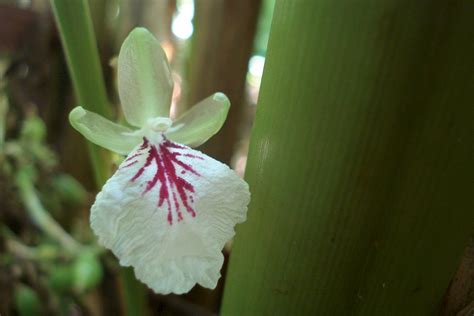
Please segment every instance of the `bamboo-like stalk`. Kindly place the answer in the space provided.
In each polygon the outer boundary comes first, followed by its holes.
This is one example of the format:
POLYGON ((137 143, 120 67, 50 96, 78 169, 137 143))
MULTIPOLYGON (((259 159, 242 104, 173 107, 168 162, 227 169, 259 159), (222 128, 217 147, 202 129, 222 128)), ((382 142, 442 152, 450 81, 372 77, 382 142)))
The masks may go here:
MULTIPOLYGON (((99 58, 97 50, 97 46, 87 0, 70 0, 66 1, 56 0, 50 0, 61 37, 75 94, 80 105, 105 117, 109 117, 111 112, 108 106, 107 97, 99 58)), ((88 146, 95 177, 96 185, 100 188, 107 179, 109 175, 109 161, 107 153, 99 147, 88 142, 88 146)))
POLYGON ((149 314, 147 303, 147 290, 145 286, 137 281, 132 267, 127 267, 121 269, 121 281, 123 286, 125 302, 123 302, 125 309, 125 315, 132 316, 139 315, 143 315, 145 316, 149 314))
MULTIPOLYGON (((87 0, 50 0, 59 29, 76 95, 80 105, 103 116, 108 117, 110 113, 96 42, 87 0)), ((123 302, 127 315, 146 315, 146 288, 135 279, 129 269, 122 269, 121 274, 125 302, 123 302)), ((102 186, 109 176, 110 159, 104 150, 88 142, 97 185, 98 189, 102 186)))
POLYGON ((371 0, 349 1, 315 0, 277 0, 270 38, 267 60, 251 144, 246 175, 252 194, 248 221, 238 227, 227 278, 222 311, 222 315, 435 315, 458 262, 473 224, 472 199, 472 122, 474 51, 474 2, 465 0, 445 1, 371 0))

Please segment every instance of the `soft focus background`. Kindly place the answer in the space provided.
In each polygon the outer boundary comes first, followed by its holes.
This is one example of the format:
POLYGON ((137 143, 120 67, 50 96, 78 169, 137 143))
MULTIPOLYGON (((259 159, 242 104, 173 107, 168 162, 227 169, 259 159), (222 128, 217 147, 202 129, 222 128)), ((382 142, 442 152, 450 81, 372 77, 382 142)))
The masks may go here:
MULTIPOLYGON (((119 315, 124 313, 124 285, 119 276, 119 267, 113 256, 96 247, 88 223, 88 211, 96 192, 84 138, 69 126, 67 116, 71 108, 78 105, 74 97, 65 59, 49 2, 45 0, 0 0, 0 275, 0 315, 119 315), (80 256, 66 252, 62 246, 78 243, 92 245, 93 253, 80 256), (48 212, 52 217, 43 217, 48 212)), ((161 41, 172 67, 175 83, 172 112, 175 116, 213 92, 221 91, 228 95, 232 104, 228 119, 222 131, 199 149, 230 165, 242 176, 245 168, 250 131, 255 111, 265 59, 266 48, 275 0, 235 0, 219 1, 195 0, 89 0, 110 104, 116 110, 119 105, 115 83, 116 56, 125 37, 135 26, 145 26, 161 41)), ((218 312, 225 280, 225 263, 222 278, 216 290, 212 291, 197 287, 184 296, 146 294, 148 312, 161 315, 210 315, 218 312)), ((225 250, 227 258, 231 247, 230 243, 225 250)), ((115 111, 115 116, 119 121, 119 112, 115 111)))

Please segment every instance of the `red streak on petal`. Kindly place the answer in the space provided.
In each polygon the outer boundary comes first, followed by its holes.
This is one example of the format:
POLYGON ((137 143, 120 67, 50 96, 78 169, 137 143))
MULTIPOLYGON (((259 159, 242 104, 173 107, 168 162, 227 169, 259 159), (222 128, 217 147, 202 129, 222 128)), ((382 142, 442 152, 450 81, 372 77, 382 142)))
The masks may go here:
POLYGON ((167 143, 167 147, 177 149, 186 149, 186 147, 178 144, 176 143, 174 143, 168 140, 165 140, 165 143, 167 143))
MULTIPOLYGON (((168 208, 167 220, 171 226, 173 222, 173 211, 177 216, 178 222, 183 220, 181 208, 183 207, 192 217, 196 217, 196 212, 192 206, 194 199, 192 195, 195 191, 194 186, 179 175, 189 172, 196 176, 201 175, 189 164, 179 160, 178 157, 183 156, 202 160, 202 157, 189 154, 184 154, 171 150, 184 149, 188 148, 172 142, 166 139, 158 145, 150 144, 148 140, 144 137, 144 142, 139 150, 144 150, 148 148, 147 155, 144 165, 137 171, 130 181, 135 181, 140 178, 146 169, 150 167, 153 162, 156 166, 156 170, 151 180, 148 180, 143 194, 147 193, 159 184, 158 197, 158 207, 161 207, 166 201, 168 208), (177 170, 179 168, 183 169, 181 171, 177 170)), ((123 167, 127 167, 137 162, 135 161, 123 167)))
POLYGON ((142 175, 146 168, 150 166, 154 158, 151 152, 154 147, 155 146, 150 146, 150 148, 148 152, 148 156, 147 156, 145 164, 139 170, 131 180, 131 181, 135 181, 137 179, 142 175))
POLYGON ((131 162, 130 163, 122 167, 122 168, 126 168, 131 166, 139 162, 136 160, 131 162))
POLYGON ((190 154, 185 154, 184 156, 186 157, 200 159, 200 160, 204 160, 204 158, 202 157, 190 154))
MULTIPOLYGON (((173 192, 173 199, 178 216, 178 221, 184 220, 183 219, 182 212, 180 210, 179 203, 176 196, 175 192, 173 192)), ((192 198, 192 196, 189 197, 192 198)))
POLYGON ((132 159, 140 156, 144 153, 142 152, 140 152, 144 150, 148 147, 149 141, 145 138, 144 137, 144 141, 140 147, 137 151, 138 152, 129 157, 124 161, 127 161, 132 160, 132 159))
POLYGON ((134 158, 141 156, 143 153, 139 152, 136 153, 126 159, 125 161, 129 161, 133 159, 134 158))

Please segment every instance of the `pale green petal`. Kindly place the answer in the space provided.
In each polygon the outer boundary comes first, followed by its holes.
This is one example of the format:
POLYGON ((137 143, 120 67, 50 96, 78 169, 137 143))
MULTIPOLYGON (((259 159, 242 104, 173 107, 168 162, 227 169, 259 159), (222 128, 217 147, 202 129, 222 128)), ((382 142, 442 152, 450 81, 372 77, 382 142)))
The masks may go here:
POLYGON ((142 140, 139 136, 131 135, 133 131, 128 128, 110 121, 95 113, 86 110, 81 107, 76 107, 69 113, 69 119, 72 126, 91 142, 114 152, 125 155, 131 152, 142 140))
POLYGON ((222 93, 216 93, 198 103, 176 120, 166 134, 167 138, 175 142, 187 145, 192 147, 196 147, 202 144, 219 131, 226 119, 230 104, 229 99, 222 93))
POLYGON ((133 125, 141 128, 145 123, 147 119, 159 116, 165 117, 169 117, 169 109, 171 102, 173 83, 167 58, 159 43, 149 31, 143 28, 135 28, 128 36, 122 45, 118 59, 118 90, 124 114, 128 122, 133 125))

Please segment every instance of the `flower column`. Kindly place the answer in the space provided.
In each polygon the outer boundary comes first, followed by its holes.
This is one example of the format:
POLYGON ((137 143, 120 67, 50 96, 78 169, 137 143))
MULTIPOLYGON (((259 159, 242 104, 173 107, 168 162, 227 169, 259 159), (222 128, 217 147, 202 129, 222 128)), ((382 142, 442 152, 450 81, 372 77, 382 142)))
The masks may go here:
POLYGON ((471 194, 473 169, 470 157, 473 90, 474 21, 472 17, 473 1, 381 1, 279 0, 276 5, 267 61, 252 139, 246 176, 253 194, 247 223, 239 227, 231 257, 222 310, 222 315, 386 315, 419 315, 434 314, 454 272, 474 219, 471 194))

